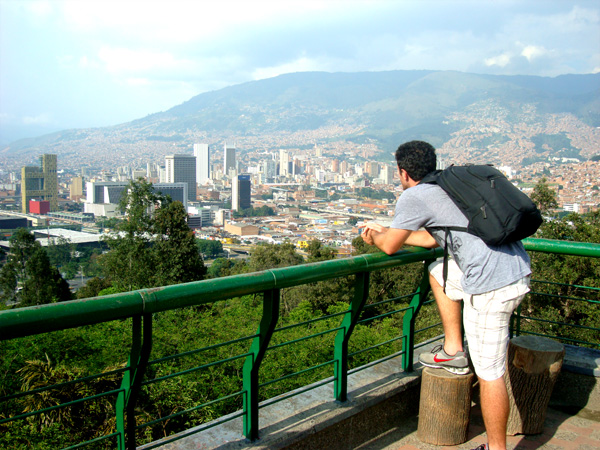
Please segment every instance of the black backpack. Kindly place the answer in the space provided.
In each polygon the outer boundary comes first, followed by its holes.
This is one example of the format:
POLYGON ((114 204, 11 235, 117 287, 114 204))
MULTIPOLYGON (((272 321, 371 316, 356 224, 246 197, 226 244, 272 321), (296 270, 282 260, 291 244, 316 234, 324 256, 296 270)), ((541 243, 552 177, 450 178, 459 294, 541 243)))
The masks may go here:
POLYGON ((447 231, 452 230, 464 231, 477 236, 489 245, 500 245, 520 240, 534 234, 543 221, 540 211, 529 197, 513 185, 500 171, 489 165, 467 165, 465 166, 451 166, 444 170, 437 170, 425 176, 421 181, 422 183, 437 184, 445 191, 456 205, 465 215, 469 222, 467 228, 455 227, 447 227, 447 231))
POLYGON ((465 166, 451 166, 443 170, 438 170, 426 175, 420 183, 437 184, 442 188, 456 205, 465 215, 469 222, 467 227, 444 227, 438 228, 445 230, 445 239, 443 269, 443 288, 445 292, 448 269, 448 234, 450 230, 464 231, 477 236, 489 245, 500 245, 518 241, 535 233, 543 221, 540 211, 528 196, 515 187, 501 172, 489 165, 469 165, 465 166))

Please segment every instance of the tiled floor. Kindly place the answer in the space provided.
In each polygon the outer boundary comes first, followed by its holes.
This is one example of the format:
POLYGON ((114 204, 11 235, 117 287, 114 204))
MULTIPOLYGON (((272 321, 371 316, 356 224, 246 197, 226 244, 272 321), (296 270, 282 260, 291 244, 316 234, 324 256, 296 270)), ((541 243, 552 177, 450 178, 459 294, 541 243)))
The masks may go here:
MULTIPOLYGON (((526 436, 520 435, 507 437, 508 450, 530 450, 534 449, 555 450, 600 450, 600 417, 587 413, 584 409, 573 416, 574 412, 565 412, 548 407, 544 430, 542 434, 526 436)), ((475 405, 472 410, 469 431, 469 441, 463 444, 455 446, 438 446, 422 443, 417 436, 418 417, 416 417, 386 435, 359 447, 360 450, 470 450, 487 441, 479 406, 475 405)))

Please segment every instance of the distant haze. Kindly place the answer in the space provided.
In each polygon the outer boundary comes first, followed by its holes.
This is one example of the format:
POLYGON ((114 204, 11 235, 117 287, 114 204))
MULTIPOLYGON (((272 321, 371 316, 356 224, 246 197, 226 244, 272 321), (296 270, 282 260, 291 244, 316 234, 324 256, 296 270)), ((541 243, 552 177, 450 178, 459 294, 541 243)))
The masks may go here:
POLYGON ((162 162, 166 154, 191 153, 193 144, 199 142, 208 143, 215 151, 226 142, 234 142, 240 151, 271 151, 283 148, 306 149, 341 141, 351 151, 369 147, 370 157, 387 161, 394 148, 404 140, 426 139, 454 161, 520 165, 555 157, 584 161, 600 152, 600 75, 567 75, 551 78, 528 76, 483 75, 448 71, 387 71, 382 72, 342 73, 310 72, 281 75, 273 78, 245 83, 202 94, 168 110, 111 127, 74 129, 14 142, 0 150, 0 161, 11 171, 45 153, 58 153, 61 167, 73 169, 83 166, 100 169, 132 164, 144 167, 147 162, 162 162))
POLYGON ((479 74, 557 76, 567 74, 590 74, 600 71, 600 4, 595 0, 501 0, 487 3, 477 0, 378 1, 334 0, 237 1, 197 2, 186 0, 147 1, 65 0, 0 0, 0 144, 66 129, 111 126, 170 109, 202 93, 288 73, 316 71, 351 72, 402 70, 452 70, 479 74))

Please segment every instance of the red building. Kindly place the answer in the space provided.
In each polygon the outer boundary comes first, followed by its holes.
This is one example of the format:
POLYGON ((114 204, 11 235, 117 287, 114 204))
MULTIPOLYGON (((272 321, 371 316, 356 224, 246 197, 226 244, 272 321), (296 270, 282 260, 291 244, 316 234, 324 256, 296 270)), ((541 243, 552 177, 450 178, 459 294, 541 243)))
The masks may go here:
POLYGON ((50 202, 46 201, 30 200, 29 207, 29 209, 30 213, 44 215, 50 212, 50 202))

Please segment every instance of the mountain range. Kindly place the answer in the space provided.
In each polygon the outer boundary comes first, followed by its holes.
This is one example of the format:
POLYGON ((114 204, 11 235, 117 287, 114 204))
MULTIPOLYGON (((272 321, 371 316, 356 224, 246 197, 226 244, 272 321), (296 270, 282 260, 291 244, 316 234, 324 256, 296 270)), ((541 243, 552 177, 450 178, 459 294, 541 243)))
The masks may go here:
POLYGON ((195 142, 215 143, 230 139, 240 142, 252 137, 254 143, 263 136, 308 132, 330 128, 340 130, 335 138, 343 138, 357 142, 370 141, 387 151, 406 139, 427 139, 437 146, 441 146, 466 127, 472 127, 480 116, 498 111, 503 123, 516 124, 523 120, 523 111, 533 108, 537 122, 544 123, 557 115, 569 115, 592 132, 600 127, 600 74, 566 75, 554 77, 484 75, 449 71, 433 71, 423 70, 350 73, 305 72, 282 75, 273 78, 249 82, 198 95, 168 110, 112 127, 89 129, 68 130, 11 143, 0 151, 5 157, 30 154, 94 151, 84 142, 102 137, 124 144, 134 145, 146 142, 166 142, 181 147, 189 147, 195 142))

